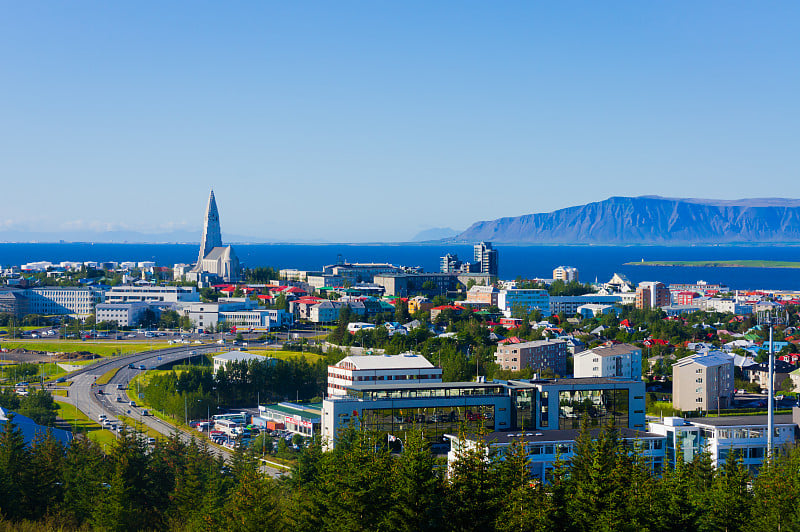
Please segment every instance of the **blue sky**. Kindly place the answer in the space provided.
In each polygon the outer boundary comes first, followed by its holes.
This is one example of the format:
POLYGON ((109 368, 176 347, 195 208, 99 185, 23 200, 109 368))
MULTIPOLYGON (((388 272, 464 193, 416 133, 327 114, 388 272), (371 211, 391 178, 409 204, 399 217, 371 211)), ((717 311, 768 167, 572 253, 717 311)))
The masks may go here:
POLYGON ((199 230, 209 187, 215 188, 224 233, 282 240, 319 239, 344 242, 405 240, 429 226, 464 229, 474 221, 550 210, 616 196, 653 194, 687 197, 799 197, 800 4, 796 2, 393 2, 31 2, 5 2, 0 19, 0 177, 4 199, 0 213, 0 240, 4 230, 65 231, 76 229, 199 230))

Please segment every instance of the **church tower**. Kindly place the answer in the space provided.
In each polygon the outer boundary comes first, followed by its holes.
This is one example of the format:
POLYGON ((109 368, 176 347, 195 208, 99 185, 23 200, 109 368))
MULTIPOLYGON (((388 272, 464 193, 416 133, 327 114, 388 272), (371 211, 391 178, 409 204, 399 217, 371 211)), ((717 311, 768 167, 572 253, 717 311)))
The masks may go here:
POLYGON ((213 190, 211 190, 204 221, 202 239, 200 245, 199 255, 195 269, 201 268, 203 259, 210 253, 213 248, 222 246, 221 234, 219 218, 219 215, 213 190))

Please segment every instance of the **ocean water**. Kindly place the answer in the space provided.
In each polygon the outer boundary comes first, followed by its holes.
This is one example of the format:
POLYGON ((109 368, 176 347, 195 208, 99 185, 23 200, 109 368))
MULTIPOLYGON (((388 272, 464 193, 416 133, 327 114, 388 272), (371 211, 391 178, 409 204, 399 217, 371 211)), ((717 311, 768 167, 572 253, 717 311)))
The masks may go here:
MULTIPOLYGON (((792 269, 666 267, 624 266, 626 262, 646 260, 767 260, 800 261, 800 246, 707 246, 685 247, 641 246, 521 246, 495 245, 499 252, 500 277, 505 279, 538 277, 549 278, 557 265, 577 266, 582 281, 607 281, 616 272, 624 274, 634 283, 646 280, 656 280, 668 283, 694 282, 698 280, 727 285, 734 289, 800 289, 800 270, 792 269)), ((234 249, 243 264, 250 267, 261 266, 318 271, 323 265, 335 263, 339 257, 349 262, 389 262, 397 265, 420 266, 426 271, 438 271, 439 257, 446 253, 456 253, 462 261, 472 261, 472 245, 421 244, 329 244, 319 245, 297 244, 237 244, 234 249)), ((36 261, 154 261, 160 265, 195 262, 199 245, 183 244, 125 244, 53 243, 42 244, 0 243, 0 265, 7 266, 36 261)))

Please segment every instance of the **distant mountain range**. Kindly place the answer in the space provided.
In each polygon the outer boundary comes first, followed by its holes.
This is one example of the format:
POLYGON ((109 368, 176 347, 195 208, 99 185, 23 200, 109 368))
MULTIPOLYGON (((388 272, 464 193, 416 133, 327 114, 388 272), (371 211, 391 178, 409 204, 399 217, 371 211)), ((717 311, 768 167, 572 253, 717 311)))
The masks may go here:
POLYGON ((448 227, 443 228, 429 228, 418 233, 410 240, 413 242, 419 242, 437 240, 453 237, 459 234, 461 232, 448 227))
MULTIPOLYGON (((198 231, 175 231, 159 233, 148 233, 122 230, 101 232, 92 230, 51 232, 43 232, 12 230, 0 231, 0 242, 35 242, 40 243, 61 242, 122 243, 185 243, 198 244, 202 234, 198 231)), ((283 241, 276 239, 222 233, 224 244, 249 243, 274 243, 283 241)), ((298 239, 291 241, 297 243, 324 243, 327 241, 318 239, 310 240, 298 239)))
POLYGON ((668 198, 656 196, 635 197, 611 197, 606 200, 549 212, 477 222, 451 240, 456 241, 488 241, 509 243, 572 244, 718 244, 749 243, 800 243, 800 200, 775 198, 723 200, 668 198))

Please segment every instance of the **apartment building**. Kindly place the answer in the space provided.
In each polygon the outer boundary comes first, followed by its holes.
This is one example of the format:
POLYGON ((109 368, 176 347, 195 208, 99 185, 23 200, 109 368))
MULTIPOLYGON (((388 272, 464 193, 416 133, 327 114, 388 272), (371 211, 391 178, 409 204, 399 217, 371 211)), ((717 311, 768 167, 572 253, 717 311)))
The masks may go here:
POLYGON ((514 344, 498 345, 495 355, 496 362, 500 365, 502 369, 517 371, 530 367, 535 373, 550 369, 554 374, 562 376, 566 374, 566 366, 568 351, 567 342, 560 340, 541 340, 514 344))
POLYGON ((574 355, 574 374, 576 378, 593 377, 616 378, 622 378, 634 380, 640 380, 642 376, 642 349, 629 344, 616 344, 614 345, 597 347, 574 355))
POLYGON ((579 273, 577 268, 570 266, 557 266, 553 271, 553 280, 560 280, 566 282, 579 281, 579 273))
POLYGON ((670 305, 671 301, 670 292, 664 284, 660 282, 652 282, 648 281, 639 283, 636 292, 636 309, 652 309, 659 308, 670 305))
POLYGON ((686 357, 673 364, 673 406, 683 411, 702 410, 706 411, 729 407, 733 398, 734 382, 734 373, 733 356, 721 351, 710 351, 686 357))
POLYGON ((491 276, 497 276, 499 270, 498 251, 492 247, 491 242, 480 242, 474 246, 474 262, 476 265, 480 265, 480 273, 488 274, 491 276))
POLYGON ((353 355, 346 357, 334 365, 328 366, 328 381, 327 392, 328 396, 345 396, 347 387, 354 385, 385 382, 422 383, 433 383, 442 382, 442 369, 434 366, 422 355, 410 353, 396 355, 373 355, 357 356, 353 355))

